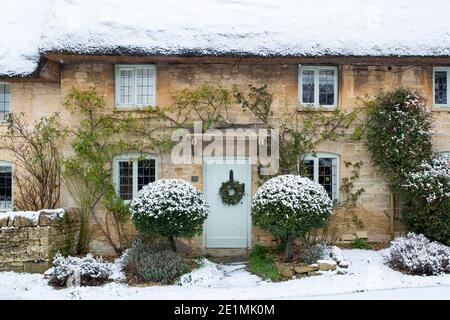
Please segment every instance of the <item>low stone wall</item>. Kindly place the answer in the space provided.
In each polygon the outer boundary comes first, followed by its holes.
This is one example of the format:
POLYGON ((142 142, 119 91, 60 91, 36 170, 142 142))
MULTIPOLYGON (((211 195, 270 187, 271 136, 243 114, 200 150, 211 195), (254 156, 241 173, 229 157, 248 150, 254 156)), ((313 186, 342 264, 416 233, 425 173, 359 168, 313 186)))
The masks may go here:
POLYGON ((80 215, 78 210, 72 208, 65 210, 61 209, 53 210, 42 210, 38 212, 20 212, 0 213, 0 271, 35 272, 43 272, 48 268, 52 258, 58 251, 65 255, 75 253, 79 234, 80 222, 80 215))

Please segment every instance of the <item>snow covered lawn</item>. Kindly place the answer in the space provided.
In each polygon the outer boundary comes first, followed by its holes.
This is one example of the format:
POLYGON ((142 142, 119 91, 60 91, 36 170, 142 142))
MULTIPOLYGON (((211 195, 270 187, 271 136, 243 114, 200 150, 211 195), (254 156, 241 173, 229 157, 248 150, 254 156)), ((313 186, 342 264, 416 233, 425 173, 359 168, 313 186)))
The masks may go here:
POLYGON ((348 250, 343 250, 344 258, 351 263, 346 275, 336 275, 334 271, 327 272, 322 275, 276 283, 266 282, 246 271, 244 264, 221 265, 206 261, 203 267, 196 270, 182 280, 183 285, 143 287, 133 287, 120 283, 110 283, 100 287, 75 287, 66 289, 56 290, 48 285, 42 275, 7 272, 0 273, 0 299, 450 299, 450 275, 431 276, 427 277, 406 275, 392 270, 383 264, 382 251, 348 250))

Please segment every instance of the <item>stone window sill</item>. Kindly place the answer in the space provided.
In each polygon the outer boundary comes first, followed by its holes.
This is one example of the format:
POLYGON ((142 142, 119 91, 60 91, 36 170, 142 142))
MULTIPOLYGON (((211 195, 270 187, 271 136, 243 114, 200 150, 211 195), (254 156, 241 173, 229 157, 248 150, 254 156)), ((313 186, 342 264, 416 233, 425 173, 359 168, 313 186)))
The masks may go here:
POLYGON ((450 106, 448 107, 432 107, 431 110, 433 112, 450 112, 450 106))
POLYGON ((115 111, 122 112, 129 112, 144 111, 150 107, 148 106, 115 106, 114 109, 115 111))

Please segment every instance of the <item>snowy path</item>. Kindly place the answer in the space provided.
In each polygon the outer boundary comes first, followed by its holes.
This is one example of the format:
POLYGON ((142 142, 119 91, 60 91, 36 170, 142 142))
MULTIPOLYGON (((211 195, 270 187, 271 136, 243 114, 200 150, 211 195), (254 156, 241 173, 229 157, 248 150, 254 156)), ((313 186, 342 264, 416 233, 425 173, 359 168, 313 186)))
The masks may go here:
POLYGON ((358 250, 343 250, 345 259, 351 262, 347 275, 337 275, 332 272, 317 276, 276 283, 266 282, 246 271, 243 264, 225 265, 220 265, 209 262, 203 267, 191 273, 182 285, 143 287, 130 287, 124 284, 112 283, 99 287, 87 287, 56 290, 48 286, 41 275, 6 272, 0 273, 0 299, 207 299, 364 299, 450 299, 450 275, 445 275, 425 277, 419 276, 409 276, 392 270, 383 264, 381 252, 358 250))

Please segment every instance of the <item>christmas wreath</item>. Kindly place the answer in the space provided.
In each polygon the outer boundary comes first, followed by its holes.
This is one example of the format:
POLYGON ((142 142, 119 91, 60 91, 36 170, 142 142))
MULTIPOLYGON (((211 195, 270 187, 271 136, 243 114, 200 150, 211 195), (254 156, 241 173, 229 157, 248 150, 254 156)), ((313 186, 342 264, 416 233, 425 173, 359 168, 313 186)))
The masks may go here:
POLYGON ((230 205, 230 206, 238 204, 242 199, 245 193, 245 184, 235 180, 230 177, 230 180, 223 182, 219 190, 219 194, 223 203, 226 205, 230 205))

